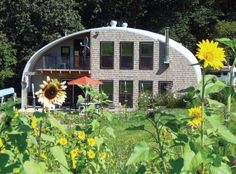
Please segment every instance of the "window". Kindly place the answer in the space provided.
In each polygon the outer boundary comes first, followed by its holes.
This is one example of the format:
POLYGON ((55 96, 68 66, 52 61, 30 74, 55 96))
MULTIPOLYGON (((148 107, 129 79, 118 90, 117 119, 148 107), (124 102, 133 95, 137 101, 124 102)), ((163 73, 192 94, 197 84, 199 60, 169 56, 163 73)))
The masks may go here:
POLYGON ((120 69, 133 69, 133 42, 121 42, 120 45, 120 69))
POLYGON ((120 81, 119 84, 119 101, 122 105, 127 104, 127 108, 128 107, 132 108, 133 106, 133 81, 120 81))
POLYGON ((165 92, 171 91, 171 90, 173 86, 173 81, 159 81, 159 94, 162 94, 160 95, 167 93, 165 92))
POLYGON ((112 42, 101 42, 100 45, 100 68, 103 69, 113 69, 114 52, 114 43, 112 42))
POLYGON ((152 70, 153 68, 153 43, 149 42, 145 42, 147 43, 140 43, 140 56, 139 65, 139 69, 144 70, 152 70))
POLYGON ((61 49, 61 56, 64 57, 70 57, 70 47, 68 46, 62 46, 61 49))
POLYGON ((65 69, 70 67, 70 47, 68 46, 62 46, 61 49, 61 58, 59 64, 59 68, 61 68, 65 69))
POLYGON ((139 94, 146 93, 146 94, 151 95, 153 94, 153 82, 151 81, 139 81, 139 94))
POLYGON ((100 91, 102 91, 107 95, 109 100, 113 101, 113 81, 109 80, 110 81, 106 80, 108 81, 103 81, 103 83, 104 84, 100 85, 100 91))
POLYGON ((228 73, 227 72, 223 72, 223 75, 226 76, 227 76, 228 73))

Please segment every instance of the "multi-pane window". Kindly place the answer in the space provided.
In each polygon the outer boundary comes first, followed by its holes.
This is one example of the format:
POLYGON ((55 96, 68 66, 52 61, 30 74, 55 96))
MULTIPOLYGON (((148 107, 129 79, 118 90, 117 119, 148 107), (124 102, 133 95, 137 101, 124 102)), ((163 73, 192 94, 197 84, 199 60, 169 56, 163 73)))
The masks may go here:
POLYGON ((159 81, 159 94, 162 94, 160 95, 167 93, 165 92, 171 91, 171 90, 173 86, 173 81, 159 81))
POLYGON ((133 42, 121 42, 120 45, 120 69, 133 69, 133 42))
POLYGON ((133 81, 120 81, 119 84, 119 101, 122 105, 126 105, 128 107, 132 108, 133 106, 133 81))
POLYGON ((102 81, 103 83, 104 84, 100 85, 100 91, 102 91, 107 95, 109 100, 113 101, 113 81, 111 80, 105 80, 107 81, 102 81))
POLYGON ((144 43, 140 43, 140 56, 139 65, 139 69, 144 70, 152 70, 153 68, 153 43, 151 42, 142 42, 144 43))
POLYGON ((62 46, 61 49, 61 57, 59 63, 59 68, 63 68, 63 69, 71 67, 70 66, 70 47, 68 46, 62 46))
POLYGON ((139 81, 139 94, 145 94, 143 93, 150 95, 154 94, 153 93, 153 82, 151 81, 139 81))
POLYGON ((113 69, 114 65, 114 42, 111 42, 105 41, 100 43, 100 68, 103 69, 113 69))

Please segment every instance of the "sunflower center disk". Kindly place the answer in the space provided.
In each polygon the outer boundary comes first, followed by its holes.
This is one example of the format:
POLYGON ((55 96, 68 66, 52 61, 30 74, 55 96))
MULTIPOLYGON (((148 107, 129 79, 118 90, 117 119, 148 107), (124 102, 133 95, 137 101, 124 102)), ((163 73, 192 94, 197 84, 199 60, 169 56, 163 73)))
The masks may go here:
POLYGON ((211 62, 214 60, 214 54, 213 56, 212 52, 206 52, 206 55, 205 56, 208 61, 211 62))
POLYGON ((51 85, 47 87, 45 91, 45 97, 49 99, 50 100, 56 97, 56 96, 58 92, 57 87, 53 85, 51 85))

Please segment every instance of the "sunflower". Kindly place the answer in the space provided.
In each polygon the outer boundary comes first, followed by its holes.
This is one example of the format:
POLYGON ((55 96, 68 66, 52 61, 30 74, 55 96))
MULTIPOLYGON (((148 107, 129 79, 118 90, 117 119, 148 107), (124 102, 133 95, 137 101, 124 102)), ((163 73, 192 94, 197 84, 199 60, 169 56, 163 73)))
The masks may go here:
POLYGON ((40 156, 42 159, 46 161, 48 159, 46 155, 43 153, 41 153, 40 156))
POLYGON ((71 150, 70 155, 71 153, 71 158, 74 158, 79 155, 79 151, 80 152, 78 148, 74 148, 76 149, 71 150))
POLYGON ((14 112, 14 116, 15 118, 19 116, 19 110, 18 109, 14 107, 13 110, 14 112))
POLYGON ((211 41, 207 40, 202 40, 202 42, 200 42, 196 45, 198 46, 196 57, 197 56, 200 61, 203 61, 203 64, 204 68, 208 67, 208 66, 218 70, 224 66, 223 62, 225 62, 225 53, 223 48, 219 47, 218 46, 218 42, 211 41))
POLYGON ((96 155, 94 151, 93 150, 90 150, 87 152, 88 158, 92 159, 95 158, 96 155))
POLYGON ((78 148, 74 149, 70 152, 71 155, 72 167, 74 170, 76 168, 77 158, 79 154, 79 152, 80 152, 78 148))
POLYGON ((85 132, 83 131, 78 131, 77 135, 80 140, 84 140, 85 138, 85 132))
POLYGON ((39 126, 37 124, 37 120, 35 116, 32 116, 31 119, 31 126, 34 130, 35 129, 39 126))
POLYGON ((96 144, 94 143, 96 143, 94 138, 88 138, 87 140, 87 144, 92 147, 96 144))
POLYGON ((59 139, 59 143, 62 145, 67 145, 68 144, 68 140, 65 138, 63 137, 59 139))
POLYGON ((0 137, 0 152, 1 154, 4 149, 4 143, 2 139, 0 137))
POLYGON ((194 107, 188 110, 190 116, 194 117, 193 118, 192 120, 188 121, 188 125, 195 128, 199 126, 201 123, 203 119, 201 109, 201 107, 194 107))
POLYGON ((65 101, 66 95, 65 89, 68 88, 65 86, 65 82, 61 82, 61 83, 56 79, 50 79, 49 75, 48 77, 47 75, 47 80, 42 82, 44 83, 40 85, 40 90, 36 92, 36 94, 38 97, 39 99, 37 100, 45 106, 43 107, 54 108, 55 106, 55 104, 60 105, 65 101))
POLYGON ((3 140, 0 138, 0 150, 4 145, 3 140))
POLYGON ((98 155, 100 155, 101 159, 103 159, 103 160, 107 158, 107 156, 108 156, 106 152, 102 152, 98 155))
POLYGON ((39 130, 38 129, 38 122, 36 117, 34 116, 32 116, 31 119, 31 127, 33 128, 34 134, 34 135, 38 135, 39 131, 38 133, 39 130))

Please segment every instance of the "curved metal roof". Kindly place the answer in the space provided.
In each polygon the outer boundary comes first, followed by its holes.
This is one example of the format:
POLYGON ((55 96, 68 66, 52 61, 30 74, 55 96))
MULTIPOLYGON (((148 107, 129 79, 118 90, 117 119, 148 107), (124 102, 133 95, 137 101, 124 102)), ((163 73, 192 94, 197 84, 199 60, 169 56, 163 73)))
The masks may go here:
MULTIPOLYGON (((162 42, 165 42, 165 36, 152 32, 144 30, 131 28, 119 27, 100 27, 102 28, 97 28, 89 29, 73 33, 74 34, 67 35, 56 40, 46 45, 33 54, 29 60, 28 61, 23 71, 22 82, 24 78, 24 75, 32 69, 34 65, 43 54, 57 44, 75 36, 78 35, 89 32, 93 31, 112 30, 119 30, 129 32, 146 36, 155 39, 153 40, 158 40, 162 42)), ((184 55, 185 58, 189 60, 190 64, 197 64, 198 62, 194 55, 186 48, 181 44, 171 39, 169 41, 169 46, 173 48, 183 55, 184 55)), ((192 67, 194 68, 197 78, 197 80, 200 81, 201 77, 201 70, 199 65, 196 65, 192 67)))

